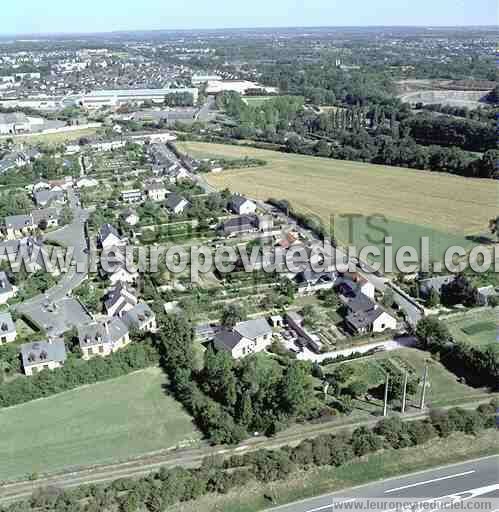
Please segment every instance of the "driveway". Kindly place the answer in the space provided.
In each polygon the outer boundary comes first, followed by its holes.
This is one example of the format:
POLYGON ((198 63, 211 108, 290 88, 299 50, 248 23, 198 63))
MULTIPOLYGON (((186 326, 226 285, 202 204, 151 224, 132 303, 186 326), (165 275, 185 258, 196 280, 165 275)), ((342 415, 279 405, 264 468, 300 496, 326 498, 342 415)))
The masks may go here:
POLYGON ((317 354, 305 347, 297 356, 297 360, 302 360, 316 362, 320 362, 326 359, 330 358, 334 359, 340 356, 349 356, 355 353, 365 353, 375 348, 382 348, 386 351, 396 350, 398 349, 415 346, 417 342, 416 337, 408 336, 395 339, 371 343, 346 349, 317 354))

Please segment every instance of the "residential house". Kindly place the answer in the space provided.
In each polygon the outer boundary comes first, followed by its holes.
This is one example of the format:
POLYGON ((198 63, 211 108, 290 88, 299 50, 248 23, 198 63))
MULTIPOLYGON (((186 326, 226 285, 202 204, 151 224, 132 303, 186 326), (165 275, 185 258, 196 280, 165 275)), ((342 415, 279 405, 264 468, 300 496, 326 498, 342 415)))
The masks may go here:
POLYGON ((242 215, 235 218, 232 218, 224 221, 218 226, 218 230, 221 235, 227 237, 233 236, 245 233, 255 232, 258 228, 258 219, 256 215, 242 215))
POLYGON ((145 195, 147 199, 151 201, 158 202, 164 201, 168 193, 168 191, 162 182, 151 182, 145 185, 145 195))
POLYGON ((318 335, 314 333, 309 332, 306 328, 304 324, 304 320, 303 316, 296 312, 287 312, 285 316, 286 322, 289 326, 297 335, 302 341, 315 351, 318 352, 322 349, 322 343, 318 335))
POLYGON ((130 208, 128 208, 121 212, 121 217, 126 224, 130 226, 134 226, 138 223, 140 219, 138 214, 135 209, 130 208))
POLYGON ((66 359, 66 348, 63 340, 53 341, 41 341, 21 345, 21 356, 24 372, 28 377, 46 369, 52 370, 61 367, 64 363, 66 359))
POLYGON ((30 236, 16 240, 6 240, 0 243, 0 262, 5 261, 10 261, 13 267, 18 267, 18 262, 24 261, 30 270, 34 272, 41 269, 45 269, 45 263, 48 259, 48 255, 40 240, 30 236))
POLYGON ((258 318, 237 323, 232 329, 222 329, 216 333, 213 340, 215 348, 230 352, 233 358, 237 359, 253 353, 259 352, 270 346, 272 339, 272 329, 265 318, 258 318))
POLYGON ((16 287, 11 284, 8 277, 4 271, 0 271, 0 305, 5 303, 16 295, 17 291, 16 287))
POLYGON ((9 343, 14 341, 17 335, 16 326, 9 312, 0 312, 0 345, 9 343))
POLYGON ((55 192, 66 191, 72 188, 73 188, 73 180, 71 176, 65 176, 64 178, 56 180, 49 180, 50 189, 55 192))
POLYGON ((127 283, 132 285, 136 284, 139 276, 138 272, 134 272, 130 271, 126 268, 125 262, 121 261, 122 262, 118 261, 117 263, 109 266, 107 271, 101 265, 100 269, 100 273, 101 277, 110 279, 111 286, 115 286, 120 282, 127 283))
POLYGON ((120 281, 107 293, 104 302, 104 306, 108 316, 122 316, 125 312, 130 310, 136 306, 138 302, 138 299, 126 282, 120 281))
POLYGON ((4 225, 3 230, 8 240, 13 240, 25 237, 34 233, 36 226, 34 223, 32 215, 28 214, 23 214, 21 215, 14 215, 5 217, 4 225))
POLYGON ((245 215, 254 214, 256 211, 256 204, 248 199, 241 195, 233 195, 229 203, 229 207, 232 212, 241 215, 245 215))
POLYGON ((156 318, 154 313, 146 303, 138 303, 132 308, 126 311, 123 316, 123 319, 130 329, 136 329, 142 332, 155 332, 157 328, 156 318))
POLYGON ((82 357, 87 360, 96 355, 106 356, 119 349, 124 347, 130 343, 129 330, 126 324, 119 318, 115 318, 99 322, 93 322, 83 325, 77 326, 79 345, 82 352, 82 357))
POLYGON ((46 208, 44 209, 37 209, 32 211, 31 213, 33 220, 34 225, 41 228, 45 229, 50 228, 57 227, 59 223, 59 214, 57 208, 46 208))
POLYGON ((345 320, 347 326, 354 334, 379 333, 389 329, 395 330, 397 326, 397 320, 383 308, 363 294, 359 293, 355 297, 345 300, 348 311, 345 320))
POLYGON ((40 207, 46 207, 50 205, 62 205, 66 203, 66 198, 65 194, 63 190, 56 190, 53 189, 49 190, 39 190, 32 195, 36 205, 40 207))
POLYGON ((123 191, 121 193, 121 198, 123 202, 130 204, 134 204, 143 202, 144 198, 144 196, 142 190, 138 189, 131 189, 133 190, 129 190, 123 191))
POLYGON ((98 186, 99 183, 97 179, 92 178, 84 177, 76 181, 76 188, 80 189, 85 188, 92 188, 98 186))
POLYGON ((338 275, 335 271, 315 271, 309 267, 297 274, 294 279, 298 286, 298 294, 309 294, 314 293, 320 290, 329 289, 333 288, 337 279, 338 275))
POLYGON ((175 163, 163 171, 162 174, 170 183, 174 184, 186 179, 190 179, 191 177, 187 169, 177 163, 175 163))
POLYGON ((432 290, 437 291, 435 292, 440 293, 443 286, 449 284, 454 281, 456 275, 446 275, 442 276, 435 276, 430 278, 419 280, 419 288, 420 296, 425 299, 428 298, 432 290))
POLYGON ((126 238, 122 237, 114 226, 108 223, 101 226, 98 236, 99 244, 102 249, 109 249, 115 247, 120 247, 125 246, 127 242, 126 238))
POLYGON ((190 202, 175 193, 170 193, 165 202, 167 209, 176 215, 182 214, 186 209, 190 207, 190 202))

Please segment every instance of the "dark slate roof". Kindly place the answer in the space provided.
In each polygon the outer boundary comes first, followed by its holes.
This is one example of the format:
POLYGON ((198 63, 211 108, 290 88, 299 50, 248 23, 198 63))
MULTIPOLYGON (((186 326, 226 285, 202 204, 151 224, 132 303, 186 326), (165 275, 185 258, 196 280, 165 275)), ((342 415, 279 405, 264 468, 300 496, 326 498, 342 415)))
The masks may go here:
POLYGON ((41 190, 34 193, 34 199, 36 204, 47 204, 57 200, 62 200, 64 197, 64 192, 60 191, 46 190, 41 190))
POLYGON ((47 342, 43 341, 25 344, 21 345, 21 355, 24 368, 25 367, 52 361, 63 362, 66 360, 66 351, 64 341, 60 340, 59 341, 47 342))
POLYGON ((55 208, 47 208, 43 209, 37 209, 33 210, 31 214, 33 218, 34 225, 39 225, 42 220, 58 219, 58 210, 55 208))
POLYGON ((27 227, 33 226, 33 219, 31 215, 27 214, 21 215, 14 215, 5 217, 5 224, 6 228, 11 228, 17 230, 27 227))
POLYGON ((216 348, 221 349, 225 349, 231 351, 240 342, 243 337, 239 333, 224 329, 215 334, 214 339, 214 344, 216 348))
POLYGON ((123 305, 127 304, 131 304, 133 305, 137 304, 138 299, 137 298, 130 287, 125 283, 120 281, 107 293, 104 303, 106 309, 109 309, 121 301, 123 305))
POLYGON ((219 227, 220 231, 227 235, 229 234, 242 232, 247 231, 254 229, 258 226, 258 219, 256 215, 241 215, 241 216, 224 221, 219 227))
POLYGON ((241 195, 233 195, 231 198, 230 202, 230 206, 235 209, 238 210, 246 201, 250 201, 247 198, 241 195))
POLYGON ((170 193, 166 199, 165 203, 168 208, 174 210, 182 201, 186 200, 184 198, 175 193, 170 193))

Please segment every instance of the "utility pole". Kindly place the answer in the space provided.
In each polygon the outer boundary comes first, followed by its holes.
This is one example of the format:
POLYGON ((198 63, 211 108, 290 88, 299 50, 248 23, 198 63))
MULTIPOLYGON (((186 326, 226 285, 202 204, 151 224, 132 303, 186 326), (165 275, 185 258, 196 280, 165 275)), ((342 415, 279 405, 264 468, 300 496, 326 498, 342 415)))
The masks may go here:
POLYGON ((425 367, 423 381, 421 396, 420 407, 420 409, 424 409, 425 405, 425 397, 427 384, 428 376, 428 364, 425 364, 425 367))
POLYGON ((405 413, 406 403, 406 397, 408 378, 408 373, 406 370, 404 377, 403 389, 402 404, 401 410, 402 414, 405 413))
POLYGON ((385 417, 387 416, 388 404, 388 392, 389 376, 390 375, 386 374, 385 384, 384 399, 384 403, 383 416, 385 417))

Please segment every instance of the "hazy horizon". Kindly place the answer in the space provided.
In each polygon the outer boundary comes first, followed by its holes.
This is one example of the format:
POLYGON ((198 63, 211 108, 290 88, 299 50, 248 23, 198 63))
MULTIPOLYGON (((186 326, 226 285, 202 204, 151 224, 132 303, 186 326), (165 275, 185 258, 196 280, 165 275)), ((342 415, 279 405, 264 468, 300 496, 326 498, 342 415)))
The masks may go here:
POLYGON ((9 37, 84 34, 95 34, 121 32, 259 29, 274 28, 421 27, 451 28, 480 27, 491 27, 497 24, 497 0, 476 0, 472 3, 465 0, 421 0, 416 3, 405 0, 314 0, 276 0, 271 3, 260 0, 255 0, 250 4, 238 4, 229 0, 221 0, 215 5, 196 0, 191 0, 188 5, 166 5, 160 0, 145 0, 138 2, 111 0, 104 2, 96 0, 87 0, 83 10, 79 8, 72 11, 64 0, 27 0, 3 6, 0 22, 0 35, 9 37))

